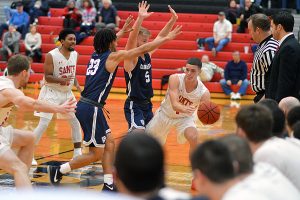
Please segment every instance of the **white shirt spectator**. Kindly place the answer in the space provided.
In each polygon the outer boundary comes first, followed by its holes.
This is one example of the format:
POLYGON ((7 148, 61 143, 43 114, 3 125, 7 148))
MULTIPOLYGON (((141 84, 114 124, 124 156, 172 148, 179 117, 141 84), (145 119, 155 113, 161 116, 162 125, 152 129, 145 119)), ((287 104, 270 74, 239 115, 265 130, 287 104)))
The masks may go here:
POLYGON ((238 183, 232 187, 223 195, 222 200, 281 200, 285 199, 292 200, 300 200, 300 194, 296 187, 279 171, 274 167, 268 164, 264 163, 257 163, 254 167, 254 172, 238 183))
MULTIPOLYGON (((256 151, 253 156, 254 163, 262 162, 266 162, 275 167, 291 181, 298 189, 300 192, 300 169, 299 171, 300 161, 299 157, 300 153, 300 148, 297 144, 292 144, 291 142, 281 138, 273 137, 264 142, 256 151)), ((289 199, 288 197, 284 199, 289 199)))
POLYGON ((224 38, 228 32, 230 32, 228 36, 228 37, 231 41, 232 33, 232 24, 226 19, 224 19, 222 23, 220 20, 219 20, 214 23, 213 32, 216 33, 217 37, 218 38, 224 38))
POLYGON ((201 81, 204 82, 211 81, 213 77, 214 73, 216 73, 216 72, 221 74, 221 76, 223 76, 224 70, 213 63, 211 62, 207 62, 209 63, 202 63, 201 71, 199 76, 200 76, 201 81))
POLYGON ((42 41, 40 33, 37 33, 33 34, 29 32, 28 34, 27 32, 24 42, 26 49, 31 50, 32 47, 32 51, 33 50, 41 48, 41 45, 42 41))

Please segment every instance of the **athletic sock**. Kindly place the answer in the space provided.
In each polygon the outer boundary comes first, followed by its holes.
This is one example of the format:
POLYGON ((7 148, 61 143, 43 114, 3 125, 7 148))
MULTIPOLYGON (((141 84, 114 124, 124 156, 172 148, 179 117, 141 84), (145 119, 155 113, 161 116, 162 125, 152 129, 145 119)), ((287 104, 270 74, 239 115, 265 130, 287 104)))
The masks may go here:
POLYGON ((71 171, 71 168, 69 162, 68 163, 62 164, 60 167, 60 172, 63 174, 65 174, 71 171))
POLYGON ((105 183, 109 185, 113 184, 113 175, 111 174, 104 174, 104 183, 105 183))

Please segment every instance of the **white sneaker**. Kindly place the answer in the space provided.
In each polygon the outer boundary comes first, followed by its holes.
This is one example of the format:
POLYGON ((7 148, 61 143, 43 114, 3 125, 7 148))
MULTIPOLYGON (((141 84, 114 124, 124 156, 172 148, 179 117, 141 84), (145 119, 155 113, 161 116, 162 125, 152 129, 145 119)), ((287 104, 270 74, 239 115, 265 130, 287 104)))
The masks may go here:
POLYGON ((240 93, 236 93, 235 98, 236 100, 240 100, 241 98, 241 97, 240 93))
POLYGON ((233 100, 237 99, 236 98, 236 95, 233 91, 230 95, 230 99, 233 100))
POLYGON ((32 162, 32 166, 37 166, 39 164, 37 162, 33 157, 32 162))
POLYGON ((74 151, 72 159, 73 159, 78 156, 81 155, 82 155, 82 151, 74 151))

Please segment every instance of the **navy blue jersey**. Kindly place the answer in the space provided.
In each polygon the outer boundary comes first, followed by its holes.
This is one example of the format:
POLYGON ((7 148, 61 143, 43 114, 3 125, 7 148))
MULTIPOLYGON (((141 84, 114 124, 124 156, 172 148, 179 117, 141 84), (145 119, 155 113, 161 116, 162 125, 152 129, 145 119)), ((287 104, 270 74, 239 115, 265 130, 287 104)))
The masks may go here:
POLYGON ((117 66, 115 72, 111 73, 106 70, 106 61, 111 52, 112 51, 107 51, 101 54, 93 53, 91 58, 87 67, 85 85, 84 89, 81 94, 84 97, 94 101, 97 102, 105 103, 105 102, 110 91, 117 71, 117 66))
POLYGON ((130 72, 129 73, 125 71, 125 78, 127 87, 126 92, 128 96, 128 97, 132 97, 139 100, 148 100, 153 97, 152 78, 152 73, 151 58, 148 52, 144 55, 145 59, 141 58, 143 57, 138 57, 138 60, 136 65, 134 69, 130 72))

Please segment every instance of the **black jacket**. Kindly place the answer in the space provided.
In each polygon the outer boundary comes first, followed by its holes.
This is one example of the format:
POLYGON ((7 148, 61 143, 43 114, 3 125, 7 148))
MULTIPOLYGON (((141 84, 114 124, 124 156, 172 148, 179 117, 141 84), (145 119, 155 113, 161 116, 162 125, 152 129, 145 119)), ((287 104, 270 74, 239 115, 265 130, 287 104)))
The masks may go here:
POLYGON ((282 99, 288 96, 292 96, 298 98, 300 101, 300 44, 296 39, 294 35, 289 35, 283 42, 276 53, 272 61, 270 77, 269 78, 269 85, 266 91, 266 98, 270 98, 276 100, 278 103, 282 99))

